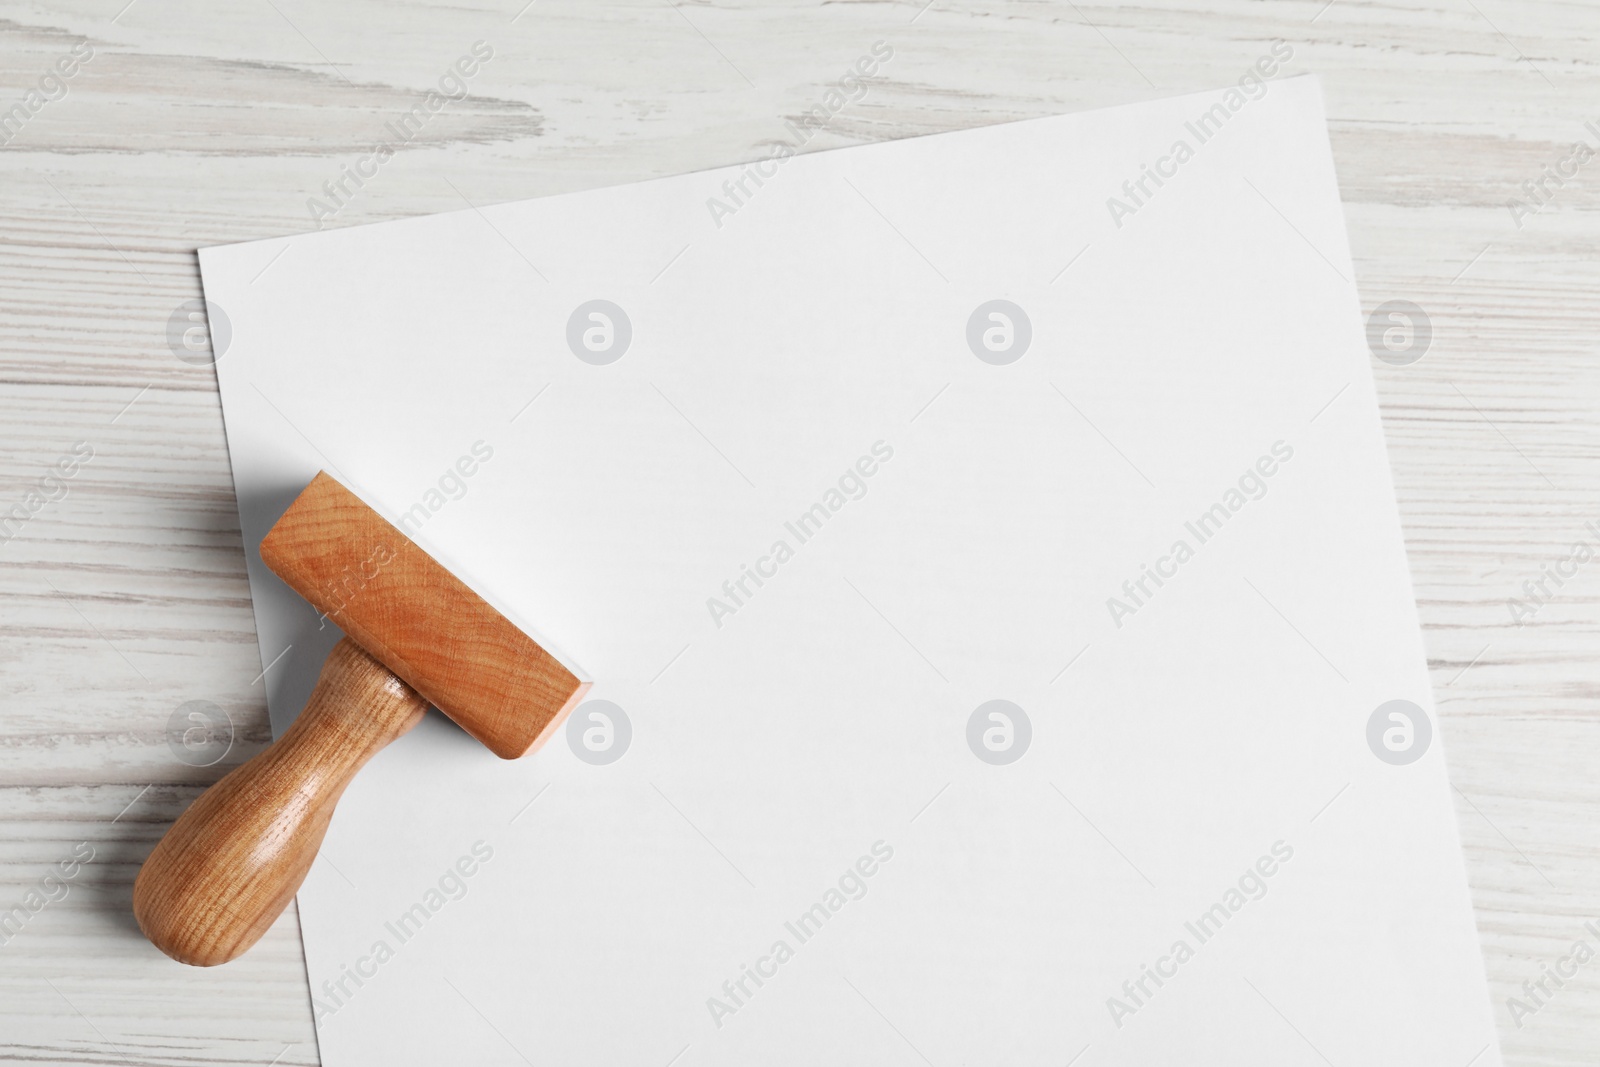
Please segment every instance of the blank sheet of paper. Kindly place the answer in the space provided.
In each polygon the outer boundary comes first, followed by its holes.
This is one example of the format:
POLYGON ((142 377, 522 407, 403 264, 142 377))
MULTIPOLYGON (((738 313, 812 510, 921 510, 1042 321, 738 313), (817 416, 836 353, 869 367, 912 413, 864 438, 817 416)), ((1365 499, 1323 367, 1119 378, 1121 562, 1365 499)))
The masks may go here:
POLYGON ((317 469, 331 471, 498 607, 583 666, 597 685, 556 740, 526 759, 502 762, 437 713, 374 760, 347 793, 299 900, 322 1056, 329 1067, 434 1063, 859 1064, 1499 1064, 1492 1022, 1317 82, 1300 80, 771 161, 621 187, 203 251, 205 296, 232 326, 218 369, 275 728, 296 715, 337 632, 262 567, 254 546, 317 469))

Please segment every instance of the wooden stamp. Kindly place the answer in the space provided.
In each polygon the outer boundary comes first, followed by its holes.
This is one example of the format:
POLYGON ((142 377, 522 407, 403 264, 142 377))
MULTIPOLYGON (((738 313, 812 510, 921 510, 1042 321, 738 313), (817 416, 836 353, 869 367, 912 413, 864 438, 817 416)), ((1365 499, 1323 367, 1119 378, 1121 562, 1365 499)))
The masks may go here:
POLYGON ((346 635, 329 654, 309 703, 279 741, 220 780, 187 809, 153 850, 136 879, 132 906, 141 929, 156 946, 179 962, 208 967, 237 958, 263 935, 295 895, 316 856, 338 799, 357 771, 380 749, 418 724, 430 702, 503 759, 523 756, 552 735, 590 686, 332 477, 319 472, 260 544, 264 563, 341 628, 346 635))

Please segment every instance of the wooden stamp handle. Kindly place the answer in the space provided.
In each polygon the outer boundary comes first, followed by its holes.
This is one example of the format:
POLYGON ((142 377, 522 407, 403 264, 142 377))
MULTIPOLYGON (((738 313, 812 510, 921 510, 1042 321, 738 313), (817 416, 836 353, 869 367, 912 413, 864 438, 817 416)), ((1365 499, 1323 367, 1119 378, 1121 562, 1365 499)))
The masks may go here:
POLYGON ((204 967, 225 963, 244 953, 266 932, 298 890, 316 856, 338 799, 359 769, 384 746, 407 732, 422 719, 428 702, 347 637, 331 650, 306 708, 279 741, 220 780, 179 817, 145 862, 134 885, 133 906, 141 930, 159 949, 180 962, 204 967))

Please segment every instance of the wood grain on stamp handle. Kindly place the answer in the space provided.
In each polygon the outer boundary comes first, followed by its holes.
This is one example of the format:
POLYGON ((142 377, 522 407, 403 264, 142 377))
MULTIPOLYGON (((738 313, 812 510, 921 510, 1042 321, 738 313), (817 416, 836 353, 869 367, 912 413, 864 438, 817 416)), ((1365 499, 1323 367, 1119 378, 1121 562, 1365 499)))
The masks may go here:
POLYGON ((553 733, 590 686, 333 478, 320 473, 275 524, 261 544, 261 556, 271 569, 341 627, 346 635, 329 655, 307 708, 277 743, 221 780, 183 814, 154 850, 135 881, 134 910, 141 928, 153 943, 180 962, 210 966, 234 959, 261 938, 296 893, 317 854, 336 804, 354 774, 381 748, 417 724, 430 701, 502 758, 520 757, 553 733))
POLYGON ((317 854, 337 801, 355 774, 377 751, 418 724, 426 711, 427 701, 347 637, 329 655, 307 706, 279 741, 223 778, 183 813, 143 865, 134 885, 133 908, 143 933, 168 955, 188 965, 211 966, 232 960, 252 946, 280 915, 299 888, 317 854))

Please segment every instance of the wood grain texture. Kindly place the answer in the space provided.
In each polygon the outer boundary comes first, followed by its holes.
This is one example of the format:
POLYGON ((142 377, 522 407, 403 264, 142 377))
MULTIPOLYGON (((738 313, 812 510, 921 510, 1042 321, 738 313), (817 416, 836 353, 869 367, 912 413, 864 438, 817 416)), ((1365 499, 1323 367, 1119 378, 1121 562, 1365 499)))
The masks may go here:
POLYGON ((331 650, 306 707, 277 742, 228 774, 185 811, 152 851, 134 882, 133 909, 141 930, 156 946, 178 962, 211 967, 234 960, 258 942, 295 896, 317 855, 339 799, 357 772, 382 748, 420 723, 429 703, 348 636, 331 650))
POLYGON ((0 101, 10 102, 77 41, 92 40, 96 55, 0 154, 0 491, 11 501, 80 439, 95 449, 68 492, 0 548, 0 909, 85 844, 95 850, 70 889, 0 947, 0 1060, 33 1064, 315 1064, 315 1035, 293 913, 230 967, 199 972, 167 961, 134 928, 129 899, 135 870, 179 810, 268 739, 253 623, 213 372, 175 359, 165 331, 180 302, 200 297, 195 247, 312 229, 307 204, 479 38, 496 48, 467 99, 444 108, 328 225, 348 225, 611 184, 756 159, 878 38, 896 47, 877 84, 808 146, 819 149, 1118 104, 1232 83, 1278 37, 1296 49, 1287 71, 1321 74, 1364 312, 1394 297, 1418 302, 1433 320, 1432 349, 1409 368, 1374 364, 1488 973, 1507 1062, 1523 1067, 1593 1064, 1600 1032, 1600 971, 1588 968, 1520 1028, 1505 1007, 1600 914, 1600 565, 1588 565, 1520 628, 1506 602, 1569 550, 1599 509, 1600 170, 1588 167, 1519 228, 1505 206, 1600 115, 1600 8, 1567 0, 1163 0, 1137 5, 989 0, 683 3, 550 0, 524 4, 157 0, 24 3, 0 10, 0 101), (214 701, 234 722, 233 750, 211 767, 185 763, 169 744, 168 717, 194 699, 214 701))
POLYGON ((320 471, 263 539, 260 548, 262 562, 378 660, 498 756, 510 759, 527 754, 554 731, 590 686, 329 474, 320 471))

